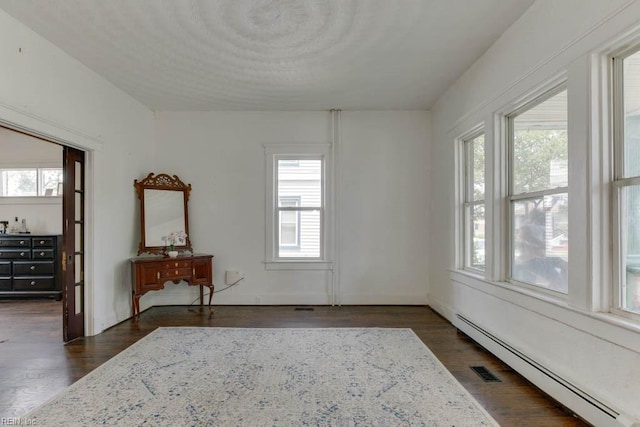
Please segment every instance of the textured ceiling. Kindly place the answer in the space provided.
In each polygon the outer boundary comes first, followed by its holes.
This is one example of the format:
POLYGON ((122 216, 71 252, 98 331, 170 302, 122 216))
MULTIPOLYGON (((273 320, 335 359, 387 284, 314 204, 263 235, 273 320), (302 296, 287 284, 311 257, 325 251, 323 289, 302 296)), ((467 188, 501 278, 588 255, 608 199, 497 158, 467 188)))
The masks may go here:
POLYGON ((356 110, 429 109, 441 93, 450 86, 535 0, 0 0, 2 9, 155 111, 182 110, 324 110, 332 108, 356 110))

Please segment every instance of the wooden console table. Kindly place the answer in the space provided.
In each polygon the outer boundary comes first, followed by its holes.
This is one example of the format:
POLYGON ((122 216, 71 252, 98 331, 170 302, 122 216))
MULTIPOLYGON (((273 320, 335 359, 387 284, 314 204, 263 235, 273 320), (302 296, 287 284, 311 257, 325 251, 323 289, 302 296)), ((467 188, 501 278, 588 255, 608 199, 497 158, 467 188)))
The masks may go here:
POLYGON ((203 287, 208 287, 210 292, 209 297, 209 307, 211 311, 211 303, 214 290, 212 261, 213 255, 205 254, 180 255, 176 259, 163 256, 143 257, 132 258, 133 316, 135 320, 139 319, 140 313, 139 301, 141 296, 150 291, 163 289, 166 282, 170 281, 177 285, 182 279, 190 285, 200 285, 200 305, 203 306, 203 287))

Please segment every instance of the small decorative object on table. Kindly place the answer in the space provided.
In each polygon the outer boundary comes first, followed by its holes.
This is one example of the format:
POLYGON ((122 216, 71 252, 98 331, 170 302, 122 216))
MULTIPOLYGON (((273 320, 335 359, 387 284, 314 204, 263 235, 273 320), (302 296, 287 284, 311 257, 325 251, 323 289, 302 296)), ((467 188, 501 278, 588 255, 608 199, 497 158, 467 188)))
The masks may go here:
POLYGON ((185 245, 187 235, 183 230, 175 232, 170 232, 168 236, 163 236, 162 239, 167 246, 167 255, 172 258, 177 257, 178 253, 176 249, 176 245, 185 245))

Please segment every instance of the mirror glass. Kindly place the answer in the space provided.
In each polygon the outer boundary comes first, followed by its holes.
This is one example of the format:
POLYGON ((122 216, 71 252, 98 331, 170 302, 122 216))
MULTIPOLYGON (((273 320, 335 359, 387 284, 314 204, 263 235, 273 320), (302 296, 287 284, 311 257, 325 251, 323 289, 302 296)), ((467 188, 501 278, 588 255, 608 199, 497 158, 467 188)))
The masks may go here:
POLYGON ((156 254, 166 254, 168 246, 173 243, 177 251, 192 251, 191 240, 189 234, 189 226, 187 205, 191 188, 190 184, 186 185, 175 175, 160 174, 156 176, 151 172, 146 178, 141 181, 134 180, 134 185, 140 202, 141 222, 141 238, 137 254, 145 253, 156 254), (169 237, 173 232, 176 237, 174 242, 169 241, 169 237), (185 233, 186 237, 179 240, 185 233))
MULTIPOLYGON (((171 232, 184 231, 186 228, 184 210, 184 193, 181 191, 148 189, 144 189, 145 211, 145 246, 165 246, 167 237, 171 232)), ((179 246, 184 245, 183 241, 176 245, 179 246)))

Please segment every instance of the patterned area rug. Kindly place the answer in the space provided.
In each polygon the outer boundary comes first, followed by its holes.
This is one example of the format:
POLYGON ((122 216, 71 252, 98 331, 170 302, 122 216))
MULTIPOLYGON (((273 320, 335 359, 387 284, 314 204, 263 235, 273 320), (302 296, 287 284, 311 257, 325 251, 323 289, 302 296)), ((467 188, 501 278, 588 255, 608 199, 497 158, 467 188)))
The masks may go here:
POLYGON ((105 363, 52 399, 23 417, 36 425, 99 425, 234 426, 410 426, 497 426, 495 422, 454 378, 410 329, 349 328, 311 329, 172 328, 158 329, 105 363))

